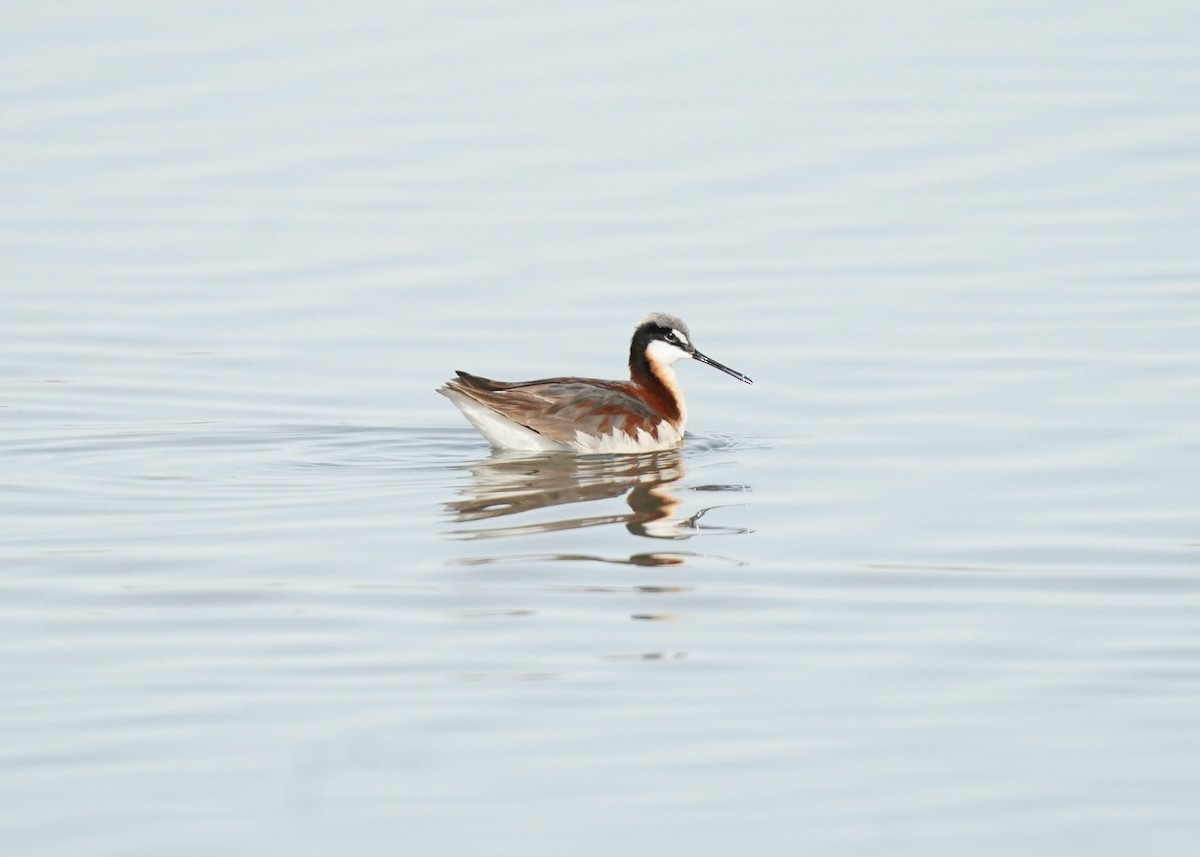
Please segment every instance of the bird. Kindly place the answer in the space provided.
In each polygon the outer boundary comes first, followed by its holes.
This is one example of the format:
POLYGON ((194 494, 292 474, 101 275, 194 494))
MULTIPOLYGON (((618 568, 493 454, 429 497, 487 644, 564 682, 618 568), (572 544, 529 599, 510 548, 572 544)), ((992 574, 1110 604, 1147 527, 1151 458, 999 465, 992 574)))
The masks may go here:
POLYGON ((677 316, 655 311, 644 318, 633 331, 629 352, 629 381, 613 381, 576 377, 557 377, 515 382, 497 381, 456 370, 457 377, 438 387, 495 448, 530 452, 641 453, 677 448, 683 442, 687 417, 686 406, 672 366, 680 360, 695 359, 750 385, 752 379, 706 356, 695 347, 688 326, 677 316))

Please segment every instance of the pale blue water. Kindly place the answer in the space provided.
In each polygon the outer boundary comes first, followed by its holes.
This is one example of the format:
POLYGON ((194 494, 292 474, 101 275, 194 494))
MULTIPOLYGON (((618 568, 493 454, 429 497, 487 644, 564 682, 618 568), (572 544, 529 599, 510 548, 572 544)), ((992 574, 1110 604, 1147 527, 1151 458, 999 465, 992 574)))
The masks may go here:
POLYGON ((766 3, 566 4, 15 4, 0 37, 0 827, 5 853, 25 855, 476 854, 1187 855, 1200 833, 1200 19, 1193 4, 851 4, 838 7, 766 3), (456 367, 508 379, 566 373, 619 377, 633 324, 658 308, 683 315, 702 350, 756 379, 753 388, 699 365, 680 366, 693 432, 681 452, 613 459, 497 457, 434 388, 456 367))

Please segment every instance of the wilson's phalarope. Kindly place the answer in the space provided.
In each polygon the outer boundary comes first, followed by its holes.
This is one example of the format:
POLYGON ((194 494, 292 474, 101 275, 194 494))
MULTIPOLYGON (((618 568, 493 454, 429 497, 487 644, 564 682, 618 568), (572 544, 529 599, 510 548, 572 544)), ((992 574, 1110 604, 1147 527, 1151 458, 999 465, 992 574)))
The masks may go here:
POLYGON ((458 371, 458 378, 448 381, 437 391, 448 397, 474 426, 497 448, 528 451, 572 451, 584 453, 638 453, 679 447, 684 436, 687 411, 671 365, 682 359, 697 359, 750 385, 752 379, 700 353, 692 343, 687 326, 676 316, 653 312, 638 325, 631 340, 629 361, 630 381, 624 382, 572 377, 558 377, 522 382, 500 382, 458 371))

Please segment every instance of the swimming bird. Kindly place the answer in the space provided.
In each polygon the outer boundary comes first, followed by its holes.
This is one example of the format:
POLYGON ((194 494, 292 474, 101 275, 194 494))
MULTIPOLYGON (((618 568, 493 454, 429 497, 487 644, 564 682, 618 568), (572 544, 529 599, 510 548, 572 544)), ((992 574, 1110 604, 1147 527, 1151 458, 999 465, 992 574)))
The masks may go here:
POLYGON ((649 314, 634 330, 629 351, 630 381, 612 381, 575 377, 557 377, 521 382, 501 382, 458 371, 457 376, 438 388, 496 448, 527 451, 572 451, 580 453, 637 453, 675 448, 683 442, 687 411, 672 365, 682 359, 696 359, 751 385, 751 379, 697 351, 686 324, 676 316, 657 312, 649 314))

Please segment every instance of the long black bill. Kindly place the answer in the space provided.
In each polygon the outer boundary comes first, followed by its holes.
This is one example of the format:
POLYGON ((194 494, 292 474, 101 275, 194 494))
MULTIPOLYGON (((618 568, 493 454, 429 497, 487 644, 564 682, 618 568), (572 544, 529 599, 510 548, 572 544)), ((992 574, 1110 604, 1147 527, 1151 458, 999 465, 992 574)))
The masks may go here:
POLYGON ((726 366, 710 358, 698 351, 692 351, 693 358, 726 373, 743 382, 749 384, 753 384, 753 382, 749 377, 726 366))

